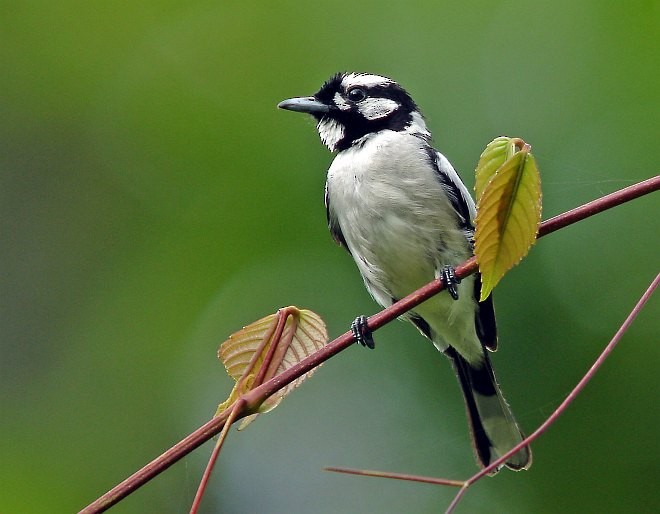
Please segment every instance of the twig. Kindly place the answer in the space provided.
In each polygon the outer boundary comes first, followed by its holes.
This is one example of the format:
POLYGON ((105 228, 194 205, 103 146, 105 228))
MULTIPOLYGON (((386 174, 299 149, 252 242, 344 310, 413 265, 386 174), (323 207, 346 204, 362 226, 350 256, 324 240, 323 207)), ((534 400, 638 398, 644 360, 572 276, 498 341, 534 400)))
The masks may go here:
POLYGON ((553 217, 541 224, 538 237, 541 237, 578 221, 582 220, 631 200, 645 195, 660 189, 660 174, 656 176, 609 194, 566 212, 553 217))
POLYGON ((230 427, 237 418, 238 414, 244 409, 244 403, 240 397, 232 406, 228 417, 219 436, 218 440, 212 452, 201 480, 190 510, 190 514, 197 514, 201 501, 209 480, 216 461, 224 443, 230 427))
MULTIPOLYGON (((221 431, 229 415, 229 409, 199 428, 151 462, 80 511, 80 514, 90 514, 103 512, 121 500, 221 431)), ((245 407, 242 412, 237 414, 237 420, 246 412, 254 412, 262 402, 275 392, 351 345, 354 341, 352 332, 348 331, 296 365, 251 391, 242 397, 245 407)), ((610 194, 547 220, 541 224, 538 238, 610 208, 660 189, 660 175, 636 184, 610 194)), ((439 280, 435 280, 368 319, 368 327, 373 331, 395 319, 444 289, 443 283, 439 280)), ((456 277, 462 278, 474 273, 478 268, 474 257, 456 268, 456 277)))
POLYGON ((443 485, 455 487, 464 487, 466 483, 465 481, 440 478, 430 477, 400 473, 396 473, 370 470, 363 470, 339 467, 324 467, 323 469, 326 471, 372 477, 381 478, 387 478, 406 481, 410 481, 434 484, 435 485, 443 485))
POLYGON ((469 487, 475 482, 504 462, 521 448, 531 443, 543 434, 560 416, 582 391, 617 345, 622 337, 649 299, 660 282, 660 274, 658 274, 644 293, 618 330, 591 367, 560 405, 532 434, 501 457, 469 478, 461 488, 447 509, 445 514, 451 514, 469 487))

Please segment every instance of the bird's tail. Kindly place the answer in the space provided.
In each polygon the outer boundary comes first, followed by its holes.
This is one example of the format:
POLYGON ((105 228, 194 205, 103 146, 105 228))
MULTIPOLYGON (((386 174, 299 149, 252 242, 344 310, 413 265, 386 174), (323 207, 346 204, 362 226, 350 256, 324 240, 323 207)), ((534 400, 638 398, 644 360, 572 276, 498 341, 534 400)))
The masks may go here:
MULTIPOLYGON (((469 363, 453 348, 449 347, 445 352, 452 362, 463 391, 474 450, 481 466, 485 467, 506 453, 523 440, 524 437, 514 418, 512 413, 498 386, 487 352, 484 352, 484 359, 480 365, 473 365, 469 363)), ((504 463, 509 468, 514 470, 527 469, 531 465, 532 457, 530 448, 526 445, 504 463)))

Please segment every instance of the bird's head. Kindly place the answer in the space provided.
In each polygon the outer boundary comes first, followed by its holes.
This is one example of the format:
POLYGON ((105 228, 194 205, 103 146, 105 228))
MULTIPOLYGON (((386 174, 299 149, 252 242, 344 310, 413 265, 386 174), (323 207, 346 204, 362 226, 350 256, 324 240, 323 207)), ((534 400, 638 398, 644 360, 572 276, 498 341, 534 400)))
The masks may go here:
POLYGON ((386 77, 372 74, 351 72, 353 73, 338 73, 325 82, 318 92, 312 96, 293 98, 279 102, 278 107, 284 109, 311 114, 317 120, 317 127, 322 142, 332 151, 340 151, 365 141, 369 135, 385 130, 406 131, 428 139, 430 135, 415 103, 407 92, 394 81, 386 77))

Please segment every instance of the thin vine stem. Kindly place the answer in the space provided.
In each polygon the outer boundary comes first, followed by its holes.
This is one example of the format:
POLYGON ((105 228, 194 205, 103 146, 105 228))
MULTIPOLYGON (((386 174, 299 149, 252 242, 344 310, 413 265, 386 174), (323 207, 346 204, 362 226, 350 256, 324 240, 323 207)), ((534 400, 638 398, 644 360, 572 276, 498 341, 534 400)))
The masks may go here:
POLYGON ((451 514, 471 485, 486 475, 504 462, 521 448, 531 443, 542 435, 560 416, 583 390, 614 349, 660 283, 660 274, 658 274, 636 304, 623 323, 587 372, 559 406, 535 431, 504 455, 466 480, 446 510, 445 514, 451 514))
POLYGON ((190 510, 189 514, 197 514, 205 491, 215 464, 225 441, 230 427, 237 418, 237 414, 244 408, 240 397, 233 405, 230 410, 230 413, 221 431, 217 442, 212 452, 208 463, 199 485, 190 510))

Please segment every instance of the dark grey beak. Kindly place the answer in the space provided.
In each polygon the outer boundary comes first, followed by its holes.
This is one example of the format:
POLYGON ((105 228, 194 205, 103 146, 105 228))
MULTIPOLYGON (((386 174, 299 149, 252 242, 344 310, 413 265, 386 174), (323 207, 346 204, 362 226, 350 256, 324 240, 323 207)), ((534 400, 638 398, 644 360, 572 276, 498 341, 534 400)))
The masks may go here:
POLYGON ((301 97, 297 98, 293 98, 282 101, 276 107, 292 111, 308 113, 312 114, 325 113, 329 112, 330 107, 313 97, 301 97))

